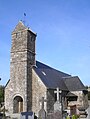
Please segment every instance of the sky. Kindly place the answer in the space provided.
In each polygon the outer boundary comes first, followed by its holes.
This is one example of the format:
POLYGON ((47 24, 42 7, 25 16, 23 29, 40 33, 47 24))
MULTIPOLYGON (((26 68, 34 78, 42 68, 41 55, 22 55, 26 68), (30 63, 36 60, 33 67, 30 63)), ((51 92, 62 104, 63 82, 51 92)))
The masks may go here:
POLYGON ((79 77, 84 84, 90 86, 90 0, 8 0, 6 3, 6 0, 0 0, 0 77, 1 79, 0 84, 5 86, 7 82, 10 78, 10 57, 11 39, 12 41, 11 34, 12 32, 20 20, 25 21, 25 25, 37 33, 36 46, 36 59, 54 68, 72 75, 73 76, 79 76, 79 77), (26 17, 24 17, 24 13, 26 13, 26 17))

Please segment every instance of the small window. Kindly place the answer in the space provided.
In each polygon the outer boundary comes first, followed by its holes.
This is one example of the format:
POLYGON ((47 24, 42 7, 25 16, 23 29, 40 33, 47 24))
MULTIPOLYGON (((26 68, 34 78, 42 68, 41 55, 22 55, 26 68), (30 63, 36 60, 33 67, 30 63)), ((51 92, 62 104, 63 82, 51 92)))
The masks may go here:
POLYGON ((17 32, 19 33, 16 33, 16 38, 20 38, 21 36, 21 32, 17 32))
POLYGON ((42 70, 43 75, 45 75, 47 74, 43 71, 42 70))
POLYGON ((17 32, 16 34, 16 39, 17 37, 17 32))
POLYGON ((32 35, 31 38, 32 43, 35 39, 32 35))

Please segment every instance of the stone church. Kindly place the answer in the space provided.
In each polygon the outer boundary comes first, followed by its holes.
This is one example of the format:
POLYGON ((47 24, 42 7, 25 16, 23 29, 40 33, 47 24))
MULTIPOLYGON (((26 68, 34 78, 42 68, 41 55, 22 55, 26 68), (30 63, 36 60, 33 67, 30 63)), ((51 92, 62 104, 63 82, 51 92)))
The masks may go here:
POLYGON ((44 102, 44 108, 47 114, 48 113, 53 113, 54 109, 54 105, 57 99, 57 94, 56 96, 55 91, 58 87, 61 92, 60 94, 61 98, 61 102, 63 107, 63 110, 67 108, 69 105, 73 105, 74 104, 78 107, 83 107, 87 108, 88 106, 87 91, 85 87, 81 81, 78 76, 72 76, 63 72, 57 70, 38 61, 36 61, 35 56, 36 55, 35 46, 36 38, 37 34, 32 31, 32 30, 28 28, 20 21, 19 21, 12 33, 12 44, 11 49, 10 68, 10 79, 7 83, 5 89, 5 108, 8 112, 10 114, 33 111, 37 117, 38 115, 38 113, 41 107, 41 102, 39 101, 43 98, 42 97, 48 101, 44 102))

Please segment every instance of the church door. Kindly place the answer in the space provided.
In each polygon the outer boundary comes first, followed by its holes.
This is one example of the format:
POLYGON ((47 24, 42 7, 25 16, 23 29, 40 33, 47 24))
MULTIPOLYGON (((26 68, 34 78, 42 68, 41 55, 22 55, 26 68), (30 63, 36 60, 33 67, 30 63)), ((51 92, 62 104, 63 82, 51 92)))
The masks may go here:
POLYGON ((18 96, 16 96, 13 101, 13 113, 19 113, 23 111, 23 101, 22 97, 18 96))

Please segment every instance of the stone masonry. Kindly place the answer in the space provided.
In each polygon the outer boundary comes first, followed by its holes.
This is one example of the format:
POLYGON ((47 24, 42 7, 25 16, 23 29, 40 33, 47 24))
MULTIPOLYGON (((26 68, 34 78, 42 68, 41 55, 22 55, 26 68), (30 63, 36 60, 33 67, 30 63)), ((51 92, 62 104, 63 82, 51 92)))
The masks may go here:
MULTIPOLYGON (((47 99, 47 89, 43 82, 42 82, 38 76, 38 74, 37 76, 34 70, 32 70, 32 78, 33 76, 32 85, 32 95, 33 93, 32 98, 32 109, 38 117, 38 112, 40 111, 41 107, 41 102, 40 101, 42 97, 46 97, 44 98, 47 99)), ((46 108, 44 108, 47 113, 47 104, 48 103, 44 102, 44 107, 46 108)))
POLYGON ((44 107, 46 112, 49 113, 53 112, 54 106, 53 108, 54 102, 54 90, 51 89, 47 89, 47 88, 36 73, 33 69, 32 67, 35 66, 35 44, 36 34, 27 28, 26 28, 22 22, 19 22, 18 24, 12 33, 12 44, 11 51, 10 68, 10 79, 7 84, 5 88, 5 108, 9 111, 7 112, 11 115, 15 113, 19 113, 23 111, 23 112, 28 111, 33 111, 38 117, 38 113, 41 108, 41 105, 40 100, 43 96, 48 101, 44 103, 44 107))
POLYGON ((12 44, 11 51, 10 68, 10 80, 7 84, 5 90, 5 107, 8 111, 10 113, 18 113, 22 111, 30 111, 32 106, 32 66, 35 65, 35 44, 36 34, 32 32, 32 31, 25 27, 23 23, 20 21, 12 33, 12 44))
POLYGON ((87 109, 89 105, 88 104, 88 98, 87 94, 84 94, 83 91, 72 91, 70 92, 78 96, 77 101, 72 101, 68 104, 70 105, 74 105, 74 104, 78 107, 85 107, 83 108, 87 109))

